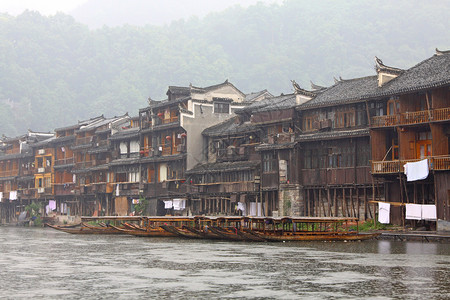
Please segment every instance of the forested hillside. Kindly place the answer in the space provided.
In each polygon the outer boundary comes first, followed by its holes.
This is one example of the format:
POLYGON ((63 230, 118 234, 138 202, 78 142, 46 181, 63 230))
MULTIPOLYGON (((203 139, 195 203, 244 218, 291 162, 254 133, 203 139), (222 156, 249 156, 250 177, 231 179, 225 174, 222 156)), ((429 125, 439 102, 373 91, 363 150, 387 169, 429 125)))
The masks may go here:
POLYGON ((246 8, 236 7, 198 19, 181 20, 162 27, 150 26, 141 27, 127 26, 91 30, 67 15, 59 14, 47 18, 35 12, 26 12, 16 17, 0 14, 0 134, 12 136, 24 133, 27 129, 49 131, 57 127, 73 124, 78 120, 103 114, 107 116, 118 115, 128 112, 135 116, 140 108, 145 107, 149 96, 157 100, 163 99, 168 85, 189 85, 204 86, 222 82, 227 78, 245 93, 266 89, 275 94, 292 92, 290 80, 295 79, 302 87, 309 88, 309 80, 320 85, 332 85, 333 76, 347 78, 374 74, 372 58, 376 55, 389 65, 407 68, 432 55, 436 47, 444 50, 450 48, 448 31, 450 10, 449 1, 333 1, 302 1, 267 6, 260 4, 246 8))

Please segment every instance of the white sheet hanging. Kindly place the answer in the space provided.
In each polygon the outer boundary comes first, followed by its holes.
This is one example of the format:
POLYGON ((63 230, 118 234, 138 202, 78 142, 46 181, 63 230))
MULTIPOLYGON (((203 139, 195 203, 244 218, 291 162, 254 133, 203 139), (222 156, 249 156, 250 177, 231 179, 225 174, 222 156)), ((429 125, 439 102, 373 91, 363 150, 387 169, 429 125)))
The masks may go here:
POLYGON ((182 199, 173 199, 173 204, 174 210, 181 210, 185 209, 185 204, 186 200, 182 199))
POLYGON ((407 181, 413 181, 422 180, 427 178, 429 173, 428 162, 429 161, 426 159, 416 162, 408 163, 407 162, 404 166, 405 173, 407 177, 407 181))
POLYGON ((417 220, 421 220, 422 218, 422 205, 418 204, 406 204, 406 214, 405 219, 417 220))
POLYGON ((378 203, 379 207, 379 211, 378 218, 379 223, 385 224, 389 224, 390 222, 390 204, 388 203, 384 203, 380 202, 378 203))
POLYGON ((422 219, 436 221, 437 217, 436 210, 436 205, 422 205, 422 219))
POLYGON ((10 194, 9 199, 12 200, 17 200, 17 191, 10 191, 10 194))
POLYGON ((172 200, 165 200, 164 203, 164 208, 167 209, 171 209, 173 207, 173 203, 172 200))

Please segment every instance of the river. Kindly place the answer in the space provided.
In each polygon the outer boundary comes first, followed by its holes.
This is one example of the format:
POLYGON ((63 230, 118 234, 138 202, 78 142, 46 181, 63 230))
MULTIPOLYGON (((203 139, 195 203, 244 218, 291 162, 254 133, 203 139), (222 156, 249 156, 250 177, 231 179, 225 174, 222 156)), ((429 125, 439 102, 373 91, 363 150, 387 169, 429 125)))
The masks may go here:
POLYGON ((448 299, 450 292, 450 244, 390 241, 275 243, 255 243, 187 240, 175 238, 142 238, 120 235, 73 235, 46 228, 0 227, 0 299, 40 298, 51 299, 187 299, 196 298, 209 299, 222 298, 271 299, 358 299, 362 298, 381 299, 448 299))

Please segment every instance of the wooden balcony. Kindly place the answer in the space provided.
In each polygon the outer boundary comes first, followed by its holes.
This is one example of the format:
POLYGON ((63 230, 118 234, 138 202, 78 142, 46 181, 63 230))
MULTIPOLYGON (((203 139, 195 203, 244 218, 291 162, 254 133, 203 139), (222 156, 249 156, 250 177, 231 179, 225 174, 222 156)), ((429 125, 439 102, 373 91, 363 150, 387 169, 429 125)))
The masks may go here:
POLYGON ((74 157, 68 157, 70 158, 59 159, 55 160, 55 166, 59 166, 64 165, 74 164, 74 157))
POLYGON ((241 147, 232 147, 225 149, 217 149, 217 161, 233 161, 248 160, 249 158, 249 152, 250 154, 249 148, 244 146, 239 146, 241 147))
POLYGON ((15 170, 0 171, 0 177, 7 177, 18 176, 19 174, 19 173, 18 169, 13 169, 15 170))
POLYGON ((92 143, 93 139, 93 136, 88 136, 90 137, 77 138, 75 141, 75 145, 77 146, 84 145, 92 143))
POLYGON ((76 163, 76 167, 77 169, 81 169, 88 168, 93 166, 94 161, 85 161, 83 162, 78 162, 76 163))
MULTIPOLYGON (((414 159, 410 160, 405 160, 383 161, 371 161, 371 170, 372 174, 386 174, 403 173, 404 169, 403 167, 406 163, 419 161, 422 159, 414 159)), ((450 155, 443 156, 436 156, 428 157, 428 164, 430 170, 441 171, 450 170, 450 155)))
POLYGON ((357 184, 367 184, 371 183, 370 166, 358 166, 356 167, 328 168, 316 169, 301 169, 301 178, 302 184, 306 186, 315 185, 334 185, 357 184))
POLYGON ((69 183, 55 183, 54 186, 54 191, 55 195, 59 196, 62 195, 69 195, 73 194, 73 191, 75 187, 75 184, 71 182, 69 183))
POLYGON ((171 123, 178 122, 178 116, 174 116, 166 119, 162 119, 162 124, 167 124, 171 123))
POLYGON ((371 124, 372 127, 385 127, 401 125, 410 125, 421 124, 430 122, 443 121, 450 121, 450 108, 443 108, 441 109, 429 110, 413 112, 409 112, 396 115, 378 116, 372 117, 371 124))

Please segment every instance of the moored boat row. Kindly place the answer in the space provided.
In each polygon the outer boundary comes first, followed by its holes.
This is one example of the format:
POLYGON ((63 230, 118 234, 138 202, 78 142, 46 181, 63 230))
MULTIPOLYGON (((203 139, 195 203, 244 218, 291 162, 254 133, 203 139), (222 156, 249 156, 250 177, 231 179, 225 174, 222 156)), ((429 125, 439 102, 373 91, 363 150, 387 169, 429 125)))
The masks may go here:
POLYGON ((261 242, 268 241, 274 242, 287 241, 318 241, 363 240, 375 238, 380 233, 359 233, 356 218, 333 218, 327 217, 323 218, 311 217, 250 217, 234 216, 216 217, 196 216, 176 217, 172 216, 154 217, 142 216, 140 217, 84 217, 79 227, 69 228, 65 226, 47 225, 52 228, 72 234, 126 234, 143 237, 180 237, 194 239, 206 239, 261 242), (356 223, 356 227, 349 226, 356 223))

